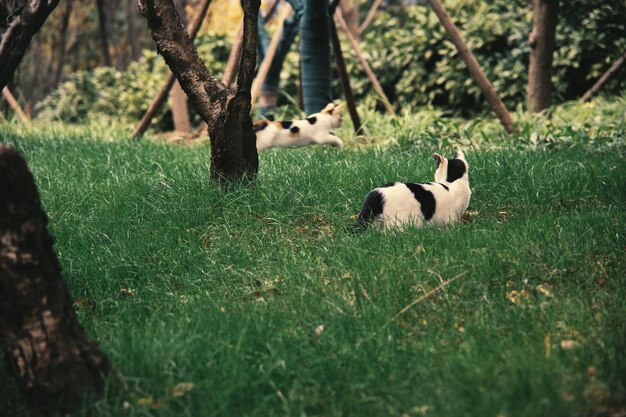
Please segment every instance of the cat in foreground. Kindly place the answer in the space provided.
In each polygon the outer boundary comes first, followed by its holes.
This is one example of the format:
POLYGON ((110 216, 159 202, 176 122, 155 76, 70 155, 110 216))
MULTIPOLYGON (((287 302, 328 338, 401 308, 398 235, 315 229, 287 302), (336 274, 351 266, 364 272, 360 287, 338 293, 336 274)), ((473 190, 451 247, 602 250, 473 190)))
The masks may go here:
POLYGON ((306 119, 287 121, 273 122, 265 119, 254 122, 253 127, 256 134, 257 151, 263 151, 270 148, 283 147, 302 147, 313 144, 328 145, 338 148, 343 147, 343 142, 336 136, 330 133, 331 129, 337 128, 341 123, 341 105, 336 105, 330 102, 321 112, 310 115, 306 119))
POLYGON ((401 229, 407 226, 420 227, 431 224, 440 225, 461 221, 462 216, 469 204, 471 193, 468 176, 468 165, 462 150, 457 150, 455 157, 449 160, 436 153, 433 156, 436 161, 435 182, 413 183, 393 182, 374 189, 366 197, 359 215, 352 230, 362 229, 372 224, 376 227, 386 229, 401 229))

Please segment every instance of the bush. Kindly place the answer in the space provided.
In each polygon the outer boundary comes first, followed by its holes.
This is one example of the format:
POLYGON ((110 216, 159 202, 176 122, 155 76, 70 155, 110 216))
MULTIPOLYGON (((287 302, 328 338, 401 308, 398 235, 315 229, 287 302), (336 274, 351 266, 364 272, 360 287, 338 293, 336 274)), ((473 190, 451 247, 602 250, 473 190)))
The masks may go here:
MULTIPOLYGON (((485 101, 439 21, 428 6, 419 5, 411 8, 388 10, 378 17, 363 37, 361 45, 390 99, 400 106, 419 106, 430 104, 461 114, 470 114, 487 106, 485 101)), ((527 42, 532 23, 532 12, 526 1, 482 0, 448 0, 445 4, 463 36, 503 101, 510 110, 525 104, 529 49, 527 42)), ((595 1, 576 1, 575 6, 562 7, 557 33, 557 48, 555 52, 553 81, 556 102, 577 99, 626 48, 626 6, 622 0, 595 1)), ((349 59, 355 95, 360 98, 373 93, 369 83, 355 59, 349 59)), ((622 77, 608 86, 609 90, 618 91, 626 87, 626 77, 622 77)))
MULTIPOLYGON (((156 52, 146 49, 141 60, 130 64, 126 71, 122 72, 108 67, 100 67, 90 71, 83 71, 74 73, 52 93, 37 105, 38 119, 58 120, 68 123, 82 123, 95 118, 113 118, 122 123, 135 124, 143 115, 155 96, 161 88, 167 76, 167 67, 162 57, 158 56, 156 52)), ((196 41, 197 49, 211 73, 219 77, 223 71, 230 49, 230 44, 225 35, 210 34, 201 36, 196 41)), ((171 117, 167 106, 163 106, 151 124, 160 129, 171 129, 171 117)), ((199 117, 191 110, 191 117, 199 121, 199 117)))

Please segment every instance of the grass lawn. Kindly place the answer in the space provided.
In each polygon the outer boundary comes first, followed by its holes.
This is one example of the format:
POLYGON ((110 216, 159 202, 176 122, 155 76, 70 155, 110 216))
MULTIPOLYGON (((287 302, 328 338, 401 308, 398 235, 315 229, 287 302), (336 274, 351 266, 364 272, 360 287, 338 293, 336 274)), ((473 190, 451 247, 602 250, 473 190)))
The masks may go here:
MULTIPOLYGON (((91 416, 598 416, 626 409, 626 166, 623 152, 589 151, 577 146, 568 150, 467 151, 473 195, 470 205, 473 221, 460 225, 392 233, 369 231, 354 236, 345 231, 369 189, 392 180, 430 181, 435 169, 431 146, 334 150, 323 148, 269 151, 260 155, 261 173, 253 186, 222 190, 210 182, 208 146, 190 149, 149 143, 109 143, 78 137, 19 136, 5 129, 0 140, 16 146, 25 156, 36 179, 56 243, 55 247, 81 323, 106 351, 128 387, 112 382, 104 399, 77 414, 91 416), (453 277, 459 278, 419 301, 421 296, 453 277)), ((16 410, 6 415, 26 416, 12 378, 0 367, 0 410, 16 410)))

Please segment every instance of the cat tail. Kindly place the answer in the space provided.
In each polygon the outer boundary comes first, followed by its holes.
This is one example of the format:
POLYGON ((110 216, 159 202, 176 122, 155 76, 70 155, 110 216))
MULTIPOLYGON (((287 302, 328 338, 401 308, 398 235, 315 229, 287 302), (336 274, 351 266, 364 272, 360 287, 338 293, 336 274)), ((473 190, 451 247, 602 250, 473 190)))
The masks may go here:
POLYGON ((351 226, 349 230, 352 233, 356 233, 365 230, 383 211, 383 195, 377 190, 372 190, 367 196, 364 202, 361 210, 355 222, 351 226))

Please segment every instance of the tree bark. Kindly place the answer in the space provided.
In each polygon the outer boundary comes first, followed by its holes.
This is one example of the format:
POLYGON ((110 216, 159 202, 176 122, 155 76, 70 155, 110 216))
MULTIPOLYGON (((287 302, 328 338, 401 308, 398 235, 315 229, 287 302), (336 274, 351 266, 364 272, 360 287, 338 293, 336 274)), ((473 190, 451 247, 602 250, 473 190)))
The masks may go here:
POLYGON ((71 16, 73 8, 73 0, 67 0, 64 12, 61 23, 59 49, 58 58, 53 87, 54 89, 59 84, 62 78, 66 51, 67 51, 67 32, 68 32, 70 16, 71 16))
POLYGON ((430 5, 442 24, 466 65, 470 73, 495 113, 508 133, 511 133, 513 129, 513 121, 507 109, 496 93, 494 88, 484 73, 471 51, 466 44, 458 30, 446 12, 439 0, 427 0, 430 5))
POLYGON ((378 9, 382 3, 382 0, 374 0, 374 2, 371 7, 366 16, 366 17, 359 27, 358 32, 360 36, 362 36, 364 32, 365 32, 372 22, 375 16, 378 9))
POLYGON ((53 241, 47 230, 48 219, 42 208, 34 180, 21 156, 11 147, 0 145, 0 342, 7 363, 30 407, 36 414, 47 415, 57 412, 68 412, 81 405, 85 396, 97 396, 101 393, 105 378, 110 370, 110 362, 98 345, 84 334, 72 307, 72 300, 66 286, 61 277, 59 264, 53 249, 53 241))
POLYGON ((109 35, 106 12, 104 2, 106 0, 96 0, 99 22, 100 40, 103 60, 104 66, 111 66, 112 64, 109 48, 109 35))
POLYGON ((528 43, 531 49, 529 67, 527 93, 530 110, 534 112, 539 112, 551 106, 552 81, 551 83, 553 55, 555 47, 556 28, 558 21, 559 0, 533 0, 534 13, 533 16, 533 26, 529 38, 528 43))
POLYGON ((244 5, 244 24, 242 56, 236 91, 231 90, 209 73, 188 36, 184 30, 171 0, 139 0, 140 10, 146 19, 159 51, 174 74, 194 106, 208 126, 211 148, 211 171, 214 178, 227 181, 253 178, 258 170, 258 157, 256 149, 256 137, 252 129, 250 93, 256 59, 257 18, 260 0, 245 0, 244 5))
POLYGON ((25 5, 22 9, 13 10, 12 17, 5 30, 0 41, 0 89, 4 88, 10 80, 15 70, 20 63, 29 45, 32 38, 39 30, 48 16, 58 4, 59 0, 34 0, 25 5))
POLYGON ((141 44, 136 24, 136 0, 125 0, 125 11, 127 34, 130 44, 131 48, 132 58, 134 61, 138 61, 141 58, 142 54, 141 44))
MULTIPOLYGON (((166 81, 135 129, 132 137, 136 140, 138 140, 148 127, 152 119, 166 99, 176 80, 175 74, 170 69, 166 81)), ((210 5, 210 0, 203 0, 199 13, 195 19, 190 29, 189 36, 192 43, 197 35, 210 5)))

